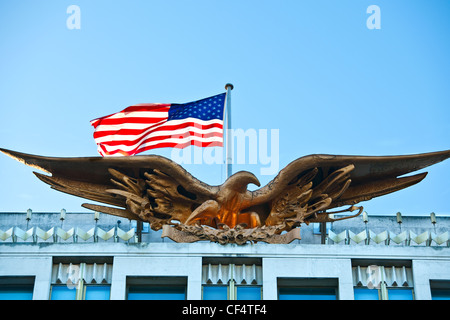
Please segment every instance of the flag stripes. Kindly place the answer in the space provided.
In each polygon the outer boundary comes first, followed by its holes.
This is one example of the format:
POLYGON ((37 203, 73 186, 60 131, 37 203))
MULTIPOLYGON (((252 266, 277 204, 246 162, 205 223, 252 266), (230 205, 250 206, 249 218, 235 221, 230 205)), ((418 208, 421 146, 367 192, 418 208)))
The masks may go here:
POLYGON ((150 149, 167 147, 178 148, 184 148, 190 145, 204 147, 223 146, 223 113, 225 94, 215 96, 186 104, 142 104, 131 106, 117 113, 92 120, 91 125, 95 128, 94 139, 98 146, 98 151, 102 156, 111 155, 120 155, 131 156, 150 149))

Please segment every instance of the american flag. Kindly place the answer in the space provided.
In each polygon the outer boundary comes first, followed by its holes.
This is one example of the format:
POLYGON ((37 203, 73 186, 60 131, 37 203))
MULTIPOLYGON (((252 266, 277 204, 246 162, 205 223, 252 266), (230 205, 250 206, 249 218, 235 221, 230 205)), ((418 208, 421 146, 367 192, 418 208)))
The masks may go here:
POLYGON ((211 97, 183 104, 163 104, 157 103, 133 105, 117 113, 91 120, 91 125, 95 128, 94 139, 98 147, 98 151, 102 156, 117 155, 131 156, 150 149, 167 147, 184 148, 190 145, 205 147, 223 146, 223 121, 226 92, 211 97))

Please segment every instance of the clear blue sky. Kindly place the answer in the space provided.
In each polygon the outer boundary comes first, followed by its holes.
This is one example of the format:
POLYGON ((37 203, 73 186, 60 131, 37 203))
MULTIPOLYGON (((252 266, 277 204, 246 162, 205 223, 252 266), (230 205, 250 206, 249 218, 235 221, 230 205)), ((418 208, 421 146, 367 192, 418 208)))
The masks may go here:
MULTIPOLYGON (((248 129, 279 129, 279 169, 301 156, 316 153, 356 155, 390 155, 420 153, 450 149, 450 1, 332 1, 266 0, 190 1, 92 1, 70 0, 24 1, 0 0, 0 106, 1 110, 0 147, 47 156, 98 156, 89 120, 119 111, 136 103, 184 103, 224 92, 224 85, 229 81, 236 87, 232 92, 233 128, 248 129), (67 29, 67 6, 77 4, 81 11, 81 30, 67 29), (374 4, 381 8, 381 30, 367 29, 367 7, 374 4)), ((87 211, 80 206, 85 200, 52 190, 32 174, 33 169, 0 154, 0 211, 24 212, 29 208, 36 212, 56 212, 63 208, 70 212, 87 211)), ((430 168, 428 177, 418 185, 393 194, 362 203, 369 214, 394 214, 399 210, 405 215, 450 214, 450 160, 430 168)), ((222 184, 224 177, 223 165, 193 165, 185 166, 193 175, 209 184, 222 184)), ((264 185, 275 176, 259 176, 260 164, 234 166, 234 170, 254 171, 264 185)), ((170 156, 172 150, 158 149, 143 153, 170 156)))

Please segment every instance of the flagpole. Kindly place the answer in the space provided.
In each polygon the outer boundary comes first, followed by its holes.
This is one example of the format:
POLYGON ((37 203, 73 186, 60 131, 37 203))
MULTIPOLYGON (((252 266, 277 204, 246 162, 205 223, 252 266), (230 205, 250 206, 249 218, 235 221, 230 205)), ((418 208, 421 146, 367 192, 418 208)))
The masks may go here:
POLYGON ((227 119, 226 140, 226 160, 227 174, 227 178, 229 178, 232 174, 232 148, 230 136, 231 130, 231 91, 234 87, 231 83, 227 83, 225 86, 226 91, 227 89, 226 99, 227 119))

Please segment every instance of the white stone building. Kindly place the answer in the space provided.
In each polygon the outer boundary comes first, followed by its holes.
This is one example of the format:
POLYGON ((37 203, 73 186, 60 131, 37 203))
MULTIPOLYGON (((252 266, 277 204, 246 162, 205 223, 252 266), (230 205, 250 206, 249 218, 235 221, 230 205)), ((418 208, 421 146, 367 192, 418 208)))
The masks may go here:
POLYGON ((449 235, 450 217, 436 215, 416 216, 369 216, 365 214, 355 218, 326 224, 326 232, 321 232, 323 225, 313 224, 301 228, 302 239, 286 244, 249 243, 245 245, 223 245, 208 242, 178 243, 160 237, 161 232, 150 231, 146 225, 138 232, 136 224, 129 220, 103 214, 85 213, 37 213, 29 211, 23 213, 0 213, 0 299, 23 299, 46 300, 59 299, 76 300, 178 299, 193 300, 221 299, 238 300, 316 299, 348 300, 369 299, 412 300, 450 299, 450 246, 449 235))

